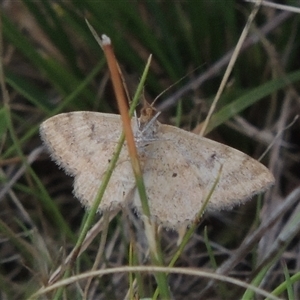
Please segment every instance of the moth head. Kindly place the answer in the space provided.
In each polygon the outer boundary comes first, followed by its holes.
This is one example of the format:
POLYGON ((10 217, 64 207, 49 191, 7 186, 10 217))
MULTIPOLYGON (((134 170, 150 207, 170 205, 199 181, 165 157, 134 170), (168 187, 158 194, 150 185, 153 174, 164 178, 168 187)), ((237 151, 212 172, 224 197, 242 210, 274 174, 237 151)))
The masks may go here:
POLYGON ((138 120, 138 129, 136 133, 135 134, 135 138, 138 143, 142 143, 152 141, 150 140, 155 140, 155 136, 157 132, 159 124, 157 120, 158 117, 160 113, 151 105, 144 98, 143 105, 143 106, 140 111, 140 116, 138 120))

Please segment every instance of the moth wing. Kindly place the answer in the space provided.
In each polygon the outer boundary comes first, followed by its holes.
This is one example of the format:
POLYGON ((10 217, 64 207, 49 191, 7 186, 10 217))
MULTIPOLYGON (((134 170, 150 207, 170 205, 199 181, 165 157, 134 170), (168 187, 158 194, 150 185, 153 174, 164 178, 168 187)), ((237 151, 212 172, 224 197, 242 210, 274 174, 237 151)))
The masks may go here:
MULTIPOLYGON (((120 116, 116 115, 93 112, 72 112, 57 115, 47 120, 41 124, 40 131, 41 137, 51 154, 52 159, 70 175, 75 177, 74 188, 74 194, 85 206, 90 207, 94 201, 106 170, 115 150, 122 131, 120 116)), ((99 210, 112 209, 123 202, 135 184, 131 165, 128 156, 127 148, 123 146, 116 168, 113 173, 99 208, 99 210)))
MULTIPOLYGON (((143 175, 151 216, 157 222, 162 224, 167 227, 173 228, 180 224, 191 223, 200 209, 204 198, 205 188, 200 184, 198 179, 195 175, 192 167, 188 162, 169 141, 157 141, 148 145, 149 154, 145 160, 142 160, 143 171, 143 175), (160 146, 163 142, 163 147, 160 146)), ((136 189, 134 196, 134 203, 138 210, 142 211, 139 194, 136 189)))
MULTIPOLYGON (((251 157, 233 148, 169 125, 160 125, 158 140, 150 143, 145 154, 149 160, 145 160, 144 177, 150 208, 154 218, 169 227, 174 227, 180 223, 191 223, 201 208, 210 190, 217 179, 221 167, 223 165, 219 181, 208 203, 207 209, 213 210, 228 209, 249 199, 254 195, 265 190, 274 183, 274 177, 266 167, 251 157)), ((137 197, 135 197, 135 203, 139 206, 137 197)))

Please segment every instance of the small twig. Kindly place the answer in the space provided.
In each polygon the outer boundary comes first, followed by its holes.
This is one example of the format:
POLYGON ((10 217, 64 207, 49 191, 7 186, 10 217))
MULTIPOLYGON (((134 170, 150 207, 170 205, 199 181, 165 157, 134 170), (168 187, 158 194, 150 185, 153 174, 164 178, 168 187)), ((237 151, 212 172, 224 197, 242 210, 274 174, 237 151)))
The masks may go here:
MULTIPOLYGON (((106 225, 104 224, 104 220, 102 217, 97 223, 93 225, 93 226, 87 233, 83 242, 82 242, 80 250, 78 254, 78 257, 85 251, 95 238, 103 229, 106 225)), ((67 256, 62 264, 52 273, 50 279, 49 277, 48 283, 49 285, 54 283, 54 282, 58 280, 62 273, 65 269, 65 266, 69 265, 72 258, 74 257, 76 249, 74 248, 71 253, 67 256)), ((110 214, 108 223, 110 223, 113 218, 117 215, 118 211, 114 212, 110 214)))
POLYGON ((96 277, 111 274, 118 274, 122 272, 154 272, 178 274, 182 274, 192 276, 196 276, 206 278, 210 278, 216 280, 227 282, 244 288, 252 290, 258 294, 276 300, 281 300, 277 297, 253 285, 249 284, 237 279, 210 272, 206 270, 188 268, 184 268, 172 267, 174 268, 151 266, 125 266, 121 267, 99 270, 91 272, 83 273, 60 281, 48 287, 42 288, 27 299, 31 300, 36 299, 40 296, 52 291, 64 285, 68 285, 83 279, 86 279, 90 277, 96 277))
MULTIPOLYGON (((138 190, 141 202, 143 214, 142 218, 144 223, 146 237, 147 237, 151 255, 152 264, 161 266, 163 262, 159 244, 157 241, 155 233, 155 224, 151 221, 150 214, 150 208, 147 200, 146 189, 143 179, 143 174, 139 159, 138 152, 135 143, 133 131, 131 125, 130 115, 124 88, 122 84, 122 80, 120 75, 120 71, 111 43, 110 38, 103 34, 101 40, 95 31, 86 19, 87 23, 97 41, 102 48, 106 57, 107 63, 111 74, 111 78, 121 117, 129 155, 131 161, 132 167, 136 182, 137 190, 138 190)), ((164 298, 169 298, 169 293, 166 275, 161 273, 155 274, 157 284, 158 284, 161 295, 164 298)), ((150 63, 151 58, 150 56, 146 68, 150 63)), ((134 108, 134 102, 131 108, 134 108)))
MULTIPOLYGON (((107 240, 107 236, 109 225, 109 212, 104 212, 102 217, 103 221, 103 227, 100 244, 97 253, 96 257, 94 261, 93 267, 92 267, 91 271, 93 271, 97 270, 98 267, 102 258, 105 247, 106 242, 107 240)), ((93 278, 92 277, 88 279, 86 284, 85 287, 83 299, 88 299, 88 295, 90 286, 93 278)))
MULTIPOLYGON (((264 0, 263 0, 261 4, 262 5, 268 7, 274 8, 277 9, 291 12, 296 13, 300 13, 300 8, 298 7, 290 6, 276 3, 264 0)), ((244 0, 245 2, 249 2, 253 3, 257 1, 255 0, 244 0)))
MULTIPOLYGON (((232 56, 234 49, 228 51, 224 56, 215 63, 204 73, 198 76, 194 79, 181 88, 176 92, 172 95, 167 98, 161 103, 157 106, 157 110, 162 111, 166 110, 171 107, 175 105, 183 96, 191 91, 198 89, 202 85, 208 80, 218 75, 220 71, 229 61, 232 56)), ((275 29, 283 22, 294 15, 287 11, 280 13, 265 25, 261 28, 261 32, 266 35, 271 32, 275 29)), ((251 34, 245 41, 240 51, 242 52, 258 42, 260 38, 255 34, 251 34)))
POLYGON ((26 163, 23 163, 23 164, 10 180, 5 185, 1 191, 0 192, 0 202, 5 195, 18 180, 21 176, 23 176, 27 169, 28 165, 30 165, 34 162, 36 161, 37 157, 41 154, 44 149, 43 145, 33 150, 27 157, 26 163))
MULTIPOLYGON (((285 213, 299 201, 300 195, 300 187, 291 192, 290 194, 273 212, 268 219, 263 219, 261 224, 250 236, 246 237, 242 243, 236 250, 232 252, 232 254, 216 271, 217 274, 227 275, 231 271, 251 250, 257 243, 273 225, 277 222, 278 218, 282 217, 285 213)), ((214 285, 214 281, 209 281, 199 297, 203 297, 208 290, 214 285)))
POLYGON ((257 0, 253 9, 251 13, 248 18, 248 20, 241 34, 237 44, 230 60, 228 66, 222 79, 221 83, 214 100, 211 106, 207 116, 202 127, 200 131, 200 136, 203 136, 205 132, 211 117, 216 107, 218 101, 219 101, 220 97, 224 90, 227 83, 229 77, 233 69, 234 65, 241 50, 243 44, 250 29, 250 27, 260 7, 262 0, 257 0))
MULTIPOLYGON (((280 129, 277 133, 273 140, 268 146, 261 156, 260 156, 258 160, 260 161, 272 147, 280 136, 289 128, 294 125, 294 123, 298 120, 299 116, 297 114, 292 121, 288 125, 283 128, 280 129)), ((279 144, 281 145, 280 146, 284 143, 283 142, 279 144)))

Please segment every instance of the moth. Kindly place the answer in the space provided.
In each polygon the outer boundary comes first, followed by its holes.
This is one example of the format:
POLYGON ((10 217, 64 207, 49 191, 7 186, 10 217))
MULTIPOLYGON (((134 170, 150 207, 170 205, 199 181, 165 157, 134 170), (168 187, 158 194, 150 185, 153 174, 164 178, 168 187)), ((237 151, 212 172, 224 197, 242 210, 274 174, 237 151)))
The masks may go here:
MULTIPOLYGON (((155 117, 144 120, 135 118, 131 119, 133 131, 142 169, 152 220, 166 227, 173 228, 190 224, 195 218, 218 176, 221 166, 223 166, 219 180, 210 198, 207 206, 207 210, 216 210, 229 209, 236 205, 241 204, 255 195, 264 191, 274 184, 274 178, 270 171, 261 163, 236 149, 173 126, 162 124, 155 117)), ((122 132, 122 124, 120 115, 95 112, 79 111, 78 112, 62 113, 50 118, 41 124, 40 129, 41 138, 51 154, 52 159, 68 174, 74 177, 74 194, 85 207, 90 207, 95 199, 103 177, 114 154, 120 136, 122 132)), ((137 190, 131 163, 126 144, 124 143, 117 163, 104 194, 103 198, 99 207, 99 212, 115 210, 126 205, 132 205, 142 212, 140 198, 137 190)))

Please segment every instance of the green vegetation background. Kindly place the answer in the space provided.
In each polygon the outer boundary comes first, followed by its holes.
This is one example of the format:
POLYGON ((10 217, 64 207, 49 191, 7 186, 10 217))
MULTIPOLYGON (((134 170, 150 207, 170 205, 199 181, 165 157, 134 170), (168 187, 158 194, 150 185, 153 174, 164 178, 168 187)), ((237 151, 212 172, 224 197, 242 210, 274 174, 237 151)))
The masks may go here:
MULTIPOLYGON (((51 275, 63 262, 72 249, 84 220, 84 211, 79 202, 72 197, 72 180, 53 164, 45 152, 41 153, 38 129, 42 121, 60 112, 84 110, 118 113, 103 54, 85 23, 86 17, 99 34, 106 33, 111 39, 131 95, 133 95, 149 55, 153 57, 145 88, 145 95, 150 103, 158 94, 167 89, 157 102, 157 107, 162 110, 161 121, 191 130, 204 119, 223 76, 230 52, 234 48, 251 12, 252 4, 236 1, 54 1, 24 1, 3 1, 1 11, 3 40, 2 47, 2 59, 9 99, 0 110, 1 165, 0 224, 0 298, 19 299, 29 296, 47 283, 51 275), (177 97, 177 91, 183 91, 181 96, 177 97)), ((249 35, 255 37, 253 45, 246 47, 239 56, 227 86, 209 126, 209 137, 236 148, 257 159, 270 144, 275 143, 263 160, 276 177, 276 185, 265 197, 264 202, 257 198, 234 211, 205 215, 202 223, 179 259, 177 266, 216 270, 230 258, 237 257, 230 270, 232 276, 271 292, 277 288, 277 296, 296 300, 299 293, 299 242, 297 238, 298 218, 295 201, 263 232, 262 226, 299 185, 299 120, 287 128, 299 111, 299 15, 261 7, 249 35), (253 237, 254 231, 262 234, 245 250, 245 238, 253 237), (265 36, 262 30, 265 25, 271 26, 265 36), (281 233, 284 237, 283 243, 277 244, 281 233)), ((99 267, 105 268, 128 265, 130 227, 120 215, 109 224, 105 256, 99 267)), ((89 299, 122 299, 131 285, 127 274, 102 276, 93 281, 89 299)), ((175 299, 205 297, 209 279, 170 274, 169 285, 175 299)), ((251 292, 234 285, 215 283, 208 293, 217 299, 253 299, 251 292)), ((99 246, 99 235, 77 262, 71 274, 78 274, 91 269, 99 246)), ((176 236, 174 232, 163 232, 162 247, 167 262, 176 248, 176 236)), ((140 297, 152 296, 156 282, 149 276, 141 279, 137 274, 140 297)), ((62 293, 66 300, 75 295, 81 299, 86 280, 77 285, 72 284, 62 293)), ((134 254, 137 264, 143 265, 144 251, 134 254)), ((40 299, 50 299, 57 296, 55 291, 40 299)))

